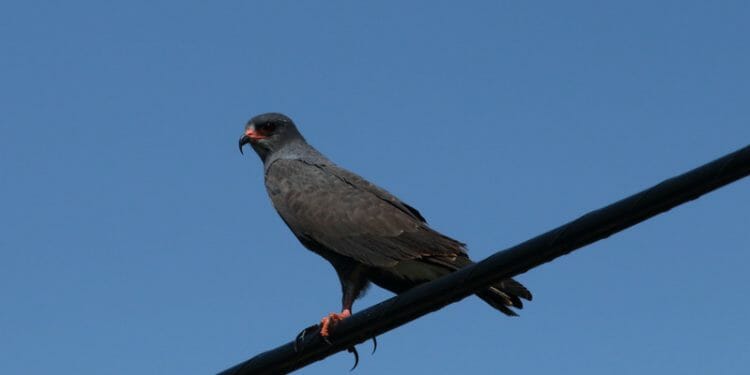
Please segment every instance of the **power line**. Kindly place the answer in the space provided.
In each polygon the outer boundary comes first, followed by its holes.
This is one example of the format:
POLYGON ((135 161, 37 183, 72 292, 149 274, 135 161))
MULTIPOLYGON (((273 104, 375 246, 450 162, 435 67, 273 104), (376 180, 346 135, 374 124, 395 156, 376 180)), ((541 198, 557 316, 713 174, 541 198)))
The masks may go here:
POLYGON ((496 253, 482 261, 441 278, 419 286, 364 310, 339 323, 332 334, 330 345, 317 334, 308 335, 299 350, 295 350, 295 343, 291 342, 263 353, 224 371, 219 375, 270 374, 287 373, 351 347, 466 297, 496 281, 515 276, 570 252, 616 233, 725 185, 729 184, 750 174, 750 145, 739 150, 600 209, 592 211, 575 220, 520 244, 496 253))

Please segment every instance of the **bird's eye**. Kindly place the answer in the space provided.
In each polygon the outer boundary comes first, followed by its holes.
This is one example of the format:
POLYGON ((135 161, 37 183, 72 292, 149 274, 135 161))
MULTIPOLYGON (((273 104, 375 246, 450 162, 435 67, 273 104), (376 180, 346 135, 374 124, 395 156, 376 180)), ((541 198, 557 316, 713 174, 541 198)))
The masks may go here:
POLYGON ((263 134, 267 135, 271 133, 275 130, 276 126, 276 124, 271 122, 265 122, 267 123, 263 123, 256 126, 257 131, 258 131, 263 134))

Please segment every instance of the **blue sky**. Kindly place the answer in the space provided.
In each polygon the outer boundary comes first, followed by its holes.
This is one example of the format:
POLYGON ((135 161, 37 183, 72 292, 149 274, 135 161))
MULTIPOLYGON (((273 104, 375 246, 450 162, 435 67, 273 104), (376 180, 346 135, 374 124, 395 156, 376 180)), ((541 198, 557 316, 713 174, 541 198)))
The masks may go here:
MULTIPOLYGON (((228 1, 38 2, 4 1, 0 6, 0 338, 0 374, 201 374, 217 372, 255 354, 291 340, 297 332, 340 306, 339 284, 329 264, 301 247, 272 209, 263 187, 261 167, 256 155, 237 153, 237 140, 248 117, 277 110, 293 117, 308 140, 332 159, 384 187, 419 209, 436 229, 468 243, 476 260, 743 146, 750 142, 750 5, 742 1, 519 2, 497 1, 458 5, 448 2, 356 2, 228 1)), ((372 357, 366 344, 357 374, 411 373, 616 374, 741 374, 750 366, 750 333, 747 265, 750 261, 750 181, 744 180, 519 277, 536 295, 517 319, 506 318, 472 297, 380 337, 378 352, 372 357)), ((347 373, 353 359, 345 352, 302 370, 306 374, 347 373)), ((355 306, 355 311, 391 296, 374 287, 355 306)))

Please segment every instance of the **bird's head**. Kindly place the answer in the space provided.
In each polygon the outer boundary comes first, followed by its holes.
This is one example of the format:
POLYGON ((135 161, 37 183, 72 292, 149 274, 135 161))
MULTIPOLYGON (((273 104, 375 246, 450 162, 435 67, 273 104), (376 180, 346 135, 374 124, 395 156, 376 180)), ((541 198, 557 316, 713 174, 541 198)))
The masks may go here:
POLYGON ((291 141, 300 140, 304 140, 291 119, 283 114, 277 113, 266 113, 254 117, 246 124, 244 132, 239 141, 240 152, 243 153, 243 146, 249 143, 263 161, 272 152, 279 149, 291 141))

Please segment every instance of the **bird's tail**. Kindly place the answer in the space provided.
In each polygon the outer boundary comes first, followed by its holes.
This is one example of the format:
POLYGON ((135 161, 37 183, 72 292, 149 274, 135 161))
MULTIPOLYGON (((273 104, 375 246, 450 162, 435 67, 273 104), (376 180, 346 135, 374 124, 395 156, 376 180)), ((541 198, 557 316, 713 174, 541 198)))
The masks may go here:
POLYGON ((510 308, 512 307, 520 310, 523 306, 521 299, 532 301, 532 294, 520 283, 512 279, 506 279, 492 285, 486 289, 476 293, 477 296, 493 307, 509 316, 517 316, 518 314, 510 308))
MULTIPOLYGON (((517 316, 518 314, 510 308, 522 309, 523 305, 521 299, 532 301, 532 293, 520 283, 513 279, 509 278, 495 283, 483 290, 476 293, 477 296, 493 307, 509 316, 517 316)), ((469 258, 464 256, 447 259, 445 258, 433 258, 434 260, 458 269, 474 264, 469 258)))

